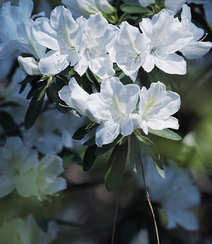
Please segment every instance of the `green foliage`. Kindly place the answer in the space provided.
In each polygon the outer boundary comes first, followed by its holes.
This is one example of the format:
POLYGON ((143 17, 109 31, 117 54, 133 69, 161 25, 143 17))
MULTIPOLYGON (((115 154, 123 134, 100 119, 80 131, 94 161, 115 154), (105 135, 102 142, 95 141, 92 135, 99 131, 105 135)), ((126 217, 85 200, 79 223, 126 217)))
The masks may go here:
POLYGON ((26 116, 25 114, 24 126, 26 130, 30 129, 34 124, 41 110, 44 99, 45 93, 48 86, 47 82, 45 80, 40 87, 36 90, 33 96, 27 111, 26 116))
POLYGON ((180 141, 182 138, 176 133, 171 130, 167 129, 159 130, 155 130, 148 128, 149 132, 155 135, 168 139, 176 141, 180 141))
POLYGON ((139 141, 135 135, 134 132, 130 137, 130 150, 129 157, 131 168, 136 172, 138 172, 140 170, 142 161, 141 154, 141 150, 139 141))
POLYGON ((173 85, 173 83, 166 73, 165 73, 157 68, 156 66, 151 72, 147 74, 150 81, 151 82, 156 82, 160 81, 161 82, 165 85, 166 85, 166 89, 168 90, 172 90, 171 85, 171 81, 173 85))
POLYGON ((154 13, 147 8, 143 7, 139 4, 129 4, 125 3, 127 4, 122 4, 120 7, 121 10, 126 13, 131 14, 142 14, 142 17, 152 16, 154 13))
POLYGON ((54 82, 52 82, 49 86, 49 94, 52 100, 52 101, 57 109, 62 113, 66 113, 68 112, 68 108, 64 106, 66 106, 65 102, 60 99, 58 93, 58 92, 60 89, 56 83, 54 82), (61 106, 61 105, 65 105, 63 106, 61 106))
POLYGON ((156 147, 152 141, 148 138, 142 135, 140 131, 139 130, 135 130, 134 132, 140 143, 142 153, 145 153, 149 154, 152 158, 156 166, 156 168, 159 174, 164 178, 165 176, 165 172, 164 172, 162 160, 158 151, 156 147))
POLYGON ((115 146, 119 141, 122 137, 120 134, 113 142, 102 146, 101 148, 97 147, 95 153, 96 155, 100 155, 105 153, 114 147, 115 147, 115 146))
POLYGON ((76 140, 80 140, 84 138, 86 134, 90 132, 90 131, 98 126, 98 124, 97 124, 93 122, 80 128, 76 131, 72 137, 72 138, 76 140))
POLYGON ((22 207, 24 208, 22 209, 28 213, 26 214, 30 214, 31 213, 34 217, 39 227, 45 232, 49 231, 48 230, 48 223, 44 209, 44 208, 41 202, 40 202, 36 199, 32 197, 30 198, 28 198, 24 199, 22 207))
POLYGON ((85 172, 89 170, 93 165, 96 159, 97 155, 95 155, 95 153, 97 146, 95 145, 94 145, 87 147, 87 148, 84 155, 83 162, 83 169, 85 172))
POLYGON ((105 184, 108 191, 110 191, 117 187, 120 183, 123 177, 127 157, 128 147, 128 143, 127 140, 124 144, 120 145, 116 145, 108 161, 107 166, 107 170, 105 176, 105 184))
POLYGON ((0 124, 5 131, 6 135, 11 136, 17 136, 21 137, 21 134, 17 126, 13 120, 12 116, 8 113, 4 111, 0 111, 0 124))

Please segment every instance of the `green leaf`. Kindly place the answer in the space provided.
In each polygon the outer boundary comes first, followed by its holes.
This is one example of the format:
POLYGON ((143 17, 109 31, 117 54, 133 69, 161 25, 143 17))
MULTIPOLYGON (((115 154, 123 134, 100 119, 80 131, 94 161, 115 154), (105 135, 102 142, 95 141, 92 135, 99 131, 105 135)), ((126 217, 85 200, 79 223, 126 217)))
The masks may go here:
POLYGON ((70 163, 73 159, 74 158, 74 154, 70 154, 63 157, 63 167, 65 168, 66 165, 70 163))
POLYGON ((37 81, 42 77, 38 76, 32 76, 28 75, 25 77, 26 78, 17 84, 21 84, 21 85, 29 83, 35 80, 37 81))
POLYGON ((113 142, 102 146, 101 148, 97 147, 95 153, 96 155, 100 155, 105 153, 114 147, 122 137, 120 134, 113 142))
POLYGON ((91 83, 94 83, 95 78, 90 70, 91 69, 87 69, 86 74, 85 72, 86 76, 91 83))
POLYGON ((62 113, 67 113, 68 111, 68 107, 63 107, 66 106, 67 106, 65 102, 61 100, 58 94, 59 89, 60 90, 57 85, 53 82, 52 82, 49 87, 49 94, 54 104, 58 110, 62 113), (60 106, 63 105, 65 106, 60 106))
POLYGON ((42 107, 43 102, 44 100, 45 92, 47 88, 47 86, 46 81, 39 89, 35 91, 34 95, 29 105, 29 107, 25 116, 24 126, 26 130, 30 129, 34 124, 39 114, 42 107))
POLYGON ((161 177, 165 178, 165 172, 163 166, 162 159, 158 159, 160 160, 153 160, 155 165, 156 169, 161 176, 161 177))
POLYGON ((121 10, 126 13, 133 14, 145 14, 150 15, 148 16, 155 14, 147 8, 140 6, 142 5, 136 4, 129 4, 125 3, 127 4, 122 4, 120 7, 121 10))
POLYGON ((93 146, 95 143, 95 136, 91 138, 82 144, 85 146, 93 146))
POLYGON ((49 231, 48 230, 48 223, 44 209, 42 203, 36 199, 32 198, 28 198, 23 201, 23 210, 24 210, 29 213, 31 213, 34 217, 39 227, 45 232, 49 231))
POLYGON ((145 153, 149 154, 153 159, 154 160, 158 160, 160 159, 160 155, 156 147, 152 141, 148 138, 142 135, 139 130, 135 130, 134 132, 140 142, 141 146, 142 152, 145 153))
POLYGON ((96 145, 92 145, 94 146, 90 146, 86 149, 83 160, 83 169, 85 172, 89 170, 93 165, 97 156, 96 154, 95 156, 95 151, 97 147, 96 145))
POLYGON ((130 152, 129 156, 131 168, 136 172, 138 172, 140 170, 141 166, 142 159, 141 156, 141 150, 140 146, 139 141, 135 135, 134 132, 132 135, 131 133, 130 140, 130 152))
POLYGON ((72 137, 72 138, 76 140, 80 140, 84 138, 84 136, 88 133, 93 129, 98 126, 98 124, 91 122, 93 123, 91 123, 80 128, 76 131, 72 137))
POLYGON ((141 147, 142 152, 145 153, 149 154, 152 158, 155 164, 156 168, 158 172, 163 178, 165 177, 165 173, 163 168, 163 164, 159 153, 156 147, 152 141, 148 138, 142 135, 139 130, 135 130, 134 132, 137 138, 139 139, 141 147))
POLYGON ((127 140, 124 144, 120 145, 116 145, 109 159, 107 166, 107 170, 105 176, 105 184, 108 191, 110 191, 117 187, 121 181, 123 177, 124 173, 127 156, 128 148, 128 144, 127 140))
POLYGON ((152 82, 156 82, 160 81, 161 82, 166 86, 167 90, 172 90, 169 78, 168 77, 164 72, 160 70, 156 67, 149 73, 147 73, 148 77, 151 83, 152 82))
POLYGON ((171 130, 167 129, 159 130, 155 130, 148 128, 148 131, 153 134, 164 138, 169 139, 176 141, 178 141, 182 139, 179 135, 171 130))
POLYGON ((90 79, 89 81, 86 75, 81 76, 83 77, 78 77, 78 80, 76 81, 79 81, 80 86, 88 93, 90 94, 93 93, 92 87, 92 83, 94 82, 90 82, 90 79))

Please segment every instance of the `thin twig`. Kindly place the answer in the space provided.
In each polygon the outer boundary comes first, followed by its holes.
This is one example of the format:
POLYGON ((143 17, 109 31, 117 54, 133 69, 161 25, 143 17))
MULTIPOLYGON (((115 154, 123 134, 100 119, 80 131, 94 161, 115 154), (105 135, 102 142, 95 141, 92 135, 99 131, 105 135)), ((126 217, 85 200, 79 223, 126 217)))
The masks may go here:
POLYGON ((151 211, 153 218, 155 229, 157 241, 158 244, 160 244, 159 234, 156 220, 153 208, 152 206, 150 197, 147 189, 145 177, 144 172, 143 163, 141 162, 142 173, 144 184, 145 189, 146 193, 146 197, 151 211))
POLYGON ((119 201, 120 196, 121 182, 118 189, 118 193, 116 203, 115 213, 114 220, 113 228, 112 239, 111 244, 114 244, 115 232, 116 226, 117 216, 119 201))

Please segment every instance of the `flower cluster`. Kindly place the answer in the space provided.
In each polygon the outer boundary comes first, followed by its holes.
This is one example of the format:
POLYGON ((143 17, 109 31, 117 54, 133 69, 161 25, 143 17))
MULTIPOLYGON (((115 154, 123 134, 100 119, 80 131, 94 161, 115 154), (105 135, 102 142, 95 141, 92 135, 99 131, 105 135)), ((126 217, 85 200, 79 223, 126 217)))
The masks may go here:
POLYGON ((178 94, 171 91, 166 91, 165 85, 159 82, 151 84, 150 88, 148 90, 144 87, 140 90, 138 85, 134 84, 123 85, 118 78, 109 78, 102 81, 100 93, 95 93, 90 95, 83 90, 73 77, 70 81, 68 86, 64 86, 62 90, 59 93, 60 97, 72 108, 76 109, 81 115, 85 115, 92 121, 100 124, 96 131, 96 143, 98 147, 102 147, 102 145, 110 143, 120 134, 123 136, 131 135, 135 128, 141 128, 148 135, 148 127, 155 130, 160 130, 168 128, 178 129, 178 123, 177 119, 171 116, 173 114, 178 111, 180 104, 180 98, 178 94), (136 108, 138 104, 138 111, 136 108))
MULTIPOLYGON (((139 24, 139 28, 132 26, 125 21, 121 23, 119 28, 109 24, 99 11, 89 12, 91 15, 88 20, 81 16, 74 20, 70 11, 62 6, 56 7, 52 12, 50 18, 37 18, 34 22, 30 17, 33 4, 31 1, 26 1, 28 5, 24 6, 24 0, 19 2, 19 7, 11 7, 8 1, 1 10, 1 22, 4 27, 1 31, 2 35, 0 58, 4 58, 9 54, 4 51, 8 49, 10 53, 16 49, 34 56, 32 57, 23 57, 19 56, 18 60, 21 68, 30 75, 54 75, 59 73, 69 66, 74 66, 74 70, 81 76, 85 73, 88 68, 101 79, 112 77, 115 73, 113 66, 114 61, 122 70, 126 74, 135 82, 139 68, 142 67, 147 72, 151 72, 155 66, 167 73, 172 74, 186 74, 186 63, 183 57, 175 52, 180 52, 187 58, 192 59, 202 56, 209 51, 212 46, 210 42, 203 42, 200 40, 204 33, 202 29, 197 28, 191 21, 190 9, 187 5, 183 5, 183 10, 181 16, 181 22, 178 18, 174 17, 177 10, 181 8, 183 1, 177 6, 169 6, 171 1, 166 2, 167 8, 154 15, 152 19, 144 18, 139 24), (14 10, 21 13, 25 11, 24 17, 14 19, 10 13, 14 10), (13 32, 6 32, 5 28, 11 29, 12 26, 13 32), (15 49, 7 48, 7 45, 12 45, 15 49)), ((96 8, 91 8, 92 3, 80 3, 77 0, 75 4, 81 6, 80 9, 87 7, 94 10, 96 8)), ((105 11, 110 7, 96 1, 96 6, 105 11)))
POLYGON ((52 195, 66 188, 66 181, 62 177, 58 177, 63 171, 62 164, 62 160, 57 156, 48 154, 39 160, 38 155, 36 150, 24 146, 19 137, 9 137, 4 147, 0 149, 0 155, 1 159, 0 166, 0 196, 1 198, 11 193, 15 189, 19 195, 26 198, 32 196, 36 197, 40 201, 44 201, 47 197, 52 195))

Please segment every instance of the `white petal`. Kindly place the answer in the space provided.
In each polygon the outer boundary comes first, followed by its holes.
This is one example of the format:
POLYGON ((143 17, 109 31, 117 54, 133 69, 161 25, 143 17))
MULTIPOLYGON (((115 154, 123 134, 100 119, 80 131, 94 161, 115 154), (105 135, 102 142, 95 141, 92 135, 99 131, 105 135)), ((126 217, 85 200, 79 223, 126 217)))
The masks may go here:
POLYGON ((62 52, 58 51, 51 50, 43 56, 40 60, 39 64, 39 68, 42 74, 47 75, 54 75, 59 73, 65 69, 69 64, 70 62, 68 54, 62 54, 60 53, 62 52))
POLYGON ((154 57, 155 63, 156 66, 160 69, 169 74, 177 74, 181 75, 186 74, 186 63, 184 59, 180 56, 174 53, 169 55, 164 59, 159 59, 161 58, 154 57))
POLYGON ((195 59, 203 57, 205 54, 209 52, 212 47, 212 43, 210 42, 195 42, 191 43, 179 51, 188 59, 195 59))
POLYGON ((35 20, 32 31, 35 37, 40 44, 53 50, 59 50, 60 48, 58 36, 58 34, 50 25, 49 19, 45 18, 39 18, 35 20))
POLYGON ((4 59, 13 53, 17 50, 17 47, 15 43, 11 40, 1 43, 0 44, 0 60, 3 59, 4 59))
POLYGON ((115 123, 114 122, 109 120, 104 122, 99 126, 98 127, 96 131, 96 138, 95 136, 96 143, 98 147, 102 147, 102 145, 108 144, 114 141, 117 136, 119 135, 120 131, 120 125, 115 123))
POLYGON ((90 68, 92 72, 102 79, 105 79, 111 77, 115 74, 115 72, 113 68, 113 64, 109 56, 110 55, 105 54, 100 57, 96 58, 96 59, 91 61, 89 65, 90 68))
POLYGON ((75 78, 71 78, 68 86, 64 86, 59 92, 59 96, 62 100, 66 102, 66 104, 75 109, 82 115, 86 115, 87 105, 87 100, 89 96, 89 94, 82 89, 76 81, 75 78))
POLYGON ((15 187, 19 195, 23 196, 21 197, 26 197, 35 196, 39 197, 39 195, 37 187, 35 183, 36 177, 37 179, 37 174, 38 174, 37 170, 33 169, 31 170, 26 172, 26 173, 19 175, 16 176, 15 181, 15 187))

